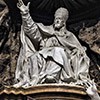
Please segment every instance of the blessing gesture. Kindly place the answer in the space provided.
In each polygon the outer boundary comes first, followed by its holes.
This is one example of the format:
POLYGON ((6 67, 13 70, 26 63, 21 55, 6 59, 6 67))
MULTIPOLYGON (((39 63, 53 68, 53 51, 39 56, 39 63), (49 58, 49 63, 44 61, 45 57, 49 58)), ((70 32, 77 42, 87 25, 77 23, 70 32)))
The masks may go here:
POLYGON ((20 10, 23 14, 24 13, 30 10, 29 9, 30 2, 29 1, 27 5, 24 4, 22 0, 18 0, 17 6, 20 10))

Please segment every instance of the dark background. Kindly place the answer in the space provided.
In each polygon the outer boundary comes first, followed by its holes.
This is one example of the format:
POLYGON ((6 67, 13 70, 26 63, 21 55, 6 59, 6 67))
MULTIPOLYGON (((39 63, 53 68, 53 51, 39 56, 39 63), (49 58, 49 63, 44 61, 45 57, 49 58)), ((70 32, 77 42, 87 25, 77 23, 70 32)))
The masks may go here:
MULTIPOLYGON (((89 22, 85 22, 87 26, 94 24, 98 19, 99 21, 100 15, 100 0, 23 0, 26 5, 28 3, 26 2, 31 2, 30 7, 30 11, 31 15, 34 20, 34 21, 39 22, 41 22, 47 25, 51 24, 53 23, 54 13, 55 12, 57 8, 62 7, 63 7, 67 8, 70 14, 69 20, 68 21, 68 25, 74 24, 80 22, 78 21, 89 20, 89 22)), ((20 11, 19 10, 16 6, 17 0, 5 0, 5 1, 9 8, 13 23, 16 25, 16 23, 21 23, 20 11)))

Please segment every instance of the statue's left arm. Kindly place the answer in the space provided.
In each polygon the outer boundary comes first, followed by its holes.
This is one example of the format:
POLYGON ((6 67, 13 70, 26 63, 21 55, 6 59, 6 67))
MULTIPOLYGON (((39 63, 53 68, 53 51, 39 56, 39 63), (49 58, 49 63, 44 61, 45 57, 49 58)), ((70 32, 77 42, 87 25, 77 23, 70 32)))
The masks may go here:
POLYGON ((73 45, 73 48, 74 46, 76 50, 81 51, 81 53, 85 53, 86 48, 82 46, 74 34, 68 31, 69 35, 67 39, 67 41, 71 42, 69 43, 73 45))

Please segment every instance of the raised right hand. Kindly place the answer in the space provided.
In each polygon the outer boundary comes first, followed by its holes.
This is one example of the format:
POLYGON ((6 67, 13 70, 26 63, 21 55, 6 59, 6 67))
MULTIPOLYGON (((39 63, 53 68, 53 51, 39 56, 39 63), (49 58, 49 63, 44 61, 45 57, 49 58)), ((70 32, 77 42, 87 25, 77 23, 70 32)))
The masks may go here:
POLYGON ((24 4, 22 0, 18 0, 17 6, 20 10, 23 14, 24 13, 28 11, 29 11, 29 9, 30 1, 27 5, 27 6, 24 4))

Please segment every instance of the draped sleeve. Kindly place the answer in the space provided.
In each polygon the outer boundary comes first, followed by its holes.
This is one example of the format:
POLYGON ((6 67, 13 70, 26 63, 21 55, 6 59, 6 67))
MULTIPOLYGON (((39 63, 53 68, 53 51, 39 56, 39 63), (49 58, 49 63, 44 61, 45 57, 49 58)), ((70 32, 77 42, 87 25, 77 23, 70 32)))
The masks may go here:
POLYGON ((29 13, 29 11, 25 12, 27 13, 22 14, 22 22, 24 33, 31 38, 31 39, 37 41, 35 42, 39 42, 42 38, 42 37, 37 24, 34 22, 29 13))

